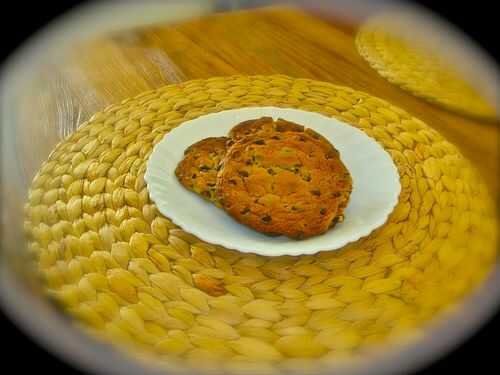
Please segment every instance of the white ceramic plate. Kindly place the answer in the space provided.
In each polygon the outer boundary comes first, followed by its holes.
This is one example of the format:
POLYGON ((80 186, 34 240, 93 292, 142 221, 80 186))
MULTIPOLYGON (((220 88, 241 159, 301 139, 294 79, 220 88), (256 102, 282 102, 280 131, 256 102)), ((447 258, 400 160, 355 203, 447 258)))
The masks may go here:
POLYGON ((400 190, 399 174, 389 154, 374 140, 358 129, 341 121, 315 113, 294 109, 270 107, 251 107, 210 114, 188 121, 173 129, 155 147, 148 162, 145 177, 150 196, 157 206, 161 213, 185 230, 210 243, 237 250, 269 256, 311 254, 319 251, 337 249, 370 233, 385 222, 397 203, 400 190), (315 130, 324 136, 339 150, 342 160, 351 174, 353 181, 353 189, 348 206, 345 211, 345 220, 324 234, 303 240, 294 240, 283 236, 277 237, 266 236, 237 222, 223 211, 185 188, 179 183, 174 173, 177 164, 182 160, 184 151, 190 145, 206 137, 223 136, 237 123, 264 116, 279 117, 298 123, 315 130))

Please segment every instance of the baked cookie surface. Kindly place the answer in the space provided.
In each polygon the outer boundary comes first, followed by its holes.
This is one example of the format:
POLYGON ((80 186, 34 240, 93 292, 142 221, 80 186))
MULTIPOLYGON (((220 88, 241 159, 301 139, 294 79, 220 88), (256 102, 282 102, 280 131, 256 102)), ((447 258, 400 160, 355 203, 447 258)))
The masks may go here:
POLYGON ((202 140, 193 144, 185 150, 183 159, 178 165, 175 171, 175 175, 181 184, 188 189, 198 194, 204 198, 217 204, 216 195, 216 188, 217 174, 222 160, 226 153, 226 144, 229 138, 223 137, 210 137, 202 140))
POLYGON ((302 125, 286 120, 280 118, 274 121, 271 117, 261 117, 261 118, 244 121, 234 126, 230 131, 228 135, 231 139, 227 142, 229 147, 235 142, 253 134, 276 131, 277 132, 296 132, 305 133, 318 140, 324 143, 324 146, 331 151, 338 154, 338 152, 327 139, 315 131, 302 125))
POLYGON ((269 131, 249 135, 232 144, 223 160, 217 180, 216 192, 222 206, 232 217, 258 231, 273 235, 285 235, 292 238, 304 238, 323 233, 341 219, 343 210, 347 203, 352 186, 351 178, 333 146, 327 148, 322 139, 318 139, 305 132, 287 131, 269 131))
POLYGON ((230 138, 235 141, 259 132, 263 132, 280 131, 278 132, 291 131, 304 132, 304 126, 288 121, 282 119, 274 120, 270 117, 261 117, 261 118, 244 121, 236 125, 230 130, 229 135, 230 138))

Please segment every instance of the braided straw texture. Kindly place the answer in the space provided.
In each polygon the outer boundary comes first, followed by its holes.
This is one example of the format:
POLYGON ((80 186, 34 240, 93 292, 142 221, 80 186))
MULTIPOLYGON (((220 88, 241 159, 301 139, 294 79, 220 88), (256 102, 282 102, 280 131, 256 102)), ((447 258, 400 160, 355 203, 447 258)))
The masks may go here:
POLYGON ((383 77, 393 84, 423 99, 457 113, 478 117, 494 119, 496 115, 494 108, 484 99, 474 87, 465 80, 462 74, 455 70, 451 64, 445 61, 430 49, 388 30, 384 25, 374 20, 361 27, 356 36, 355 44, 360 55, 383 77))
POLYGON ((35 177, 26 206, 26 228, 47 290, 74 318, 102 338, 128 344, 158 358, 176 358, 195 365, 222 363, 228 370, 263 368, 271 370, 316 366, 334 363, 363 349, 417 332, 428 320, 454 304, 480 283, 492 268, 496 259, 494 210, 483 182, 467 160, 432 128, 402 110, 365 93, 328 83, 278 76, 234 76, 191 81, 145 93, 99 112, 56 147, 35 177), (150 200, 144 181, 145 164, 154 147, 173 127, 203 114, 240 107, 272 105, 314 111, 351 123, 375 139, 391 154, 400 172, 402 189, 399 202, 386 224, 367 237, 340 250, 305 256, 264 257, 234 251, 202 242, 161 215, 150 200))

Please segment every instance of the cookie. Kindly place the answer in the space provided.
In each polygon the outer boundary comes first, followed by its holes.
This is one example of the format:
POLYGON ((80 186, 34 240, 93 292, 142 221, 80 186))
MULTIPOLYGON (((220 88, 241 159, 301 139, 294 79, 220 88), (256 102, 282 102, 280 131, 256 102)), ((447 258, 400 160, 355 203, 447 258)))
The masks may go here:
MULTIPOLYGON (((339 159, 339 153, 331 143, 322 135, 311 129, 290 121, 279 118, 278 120, 274 120, 270 117, 262 117, 262 118, 245 121, 233 127, 229 133, 231 140, 227 143, 230 147, 234 142, 252 134, 263 132, 277 131, 282 132, 290 131, 297 132, 302 132, 307 134, 321 142, 326 151, 339 159)), ((343 221, 343 212, 348 202, 350 193, 352 189, 350 178, 346 183, 346 190, 342 193, 344 197, 341 201, 345 202, 339 209, 339 217, 335 220, 339 222, 343 221)))
POLYGON ((202 140, 193 144, 185 150, 183 160, 176 166, 175 175, 181 184, 188 189, 200 195, 204 198, 217 204, 216 193, 216 185, 218 169, 222 160, 226 153, 226 145, 228 138, 224 137, 210 137, 202 140))
POLYGON ((235 126, 230 130, 229 135, 230 138, 235 141, 256 133, 260 132, 281 131, 279 132, 289 131, 293 131, 304 132, 304 126, 288 121, 281 119, 275 121, 270 117, 261 117, 263 118, 248 120, 240 123, 235 126))
POLYGON ((218 198, 225 211, 238 221, 260 232, 272 235, 285 235, 295 239, 305 238, 323 233, 340 220, 352 189, 351 177, 332 146, 327 148, 322 141, 305 132, 284 132, 273 131, 251 134, 234 143, 228 150, 218 174, 216 189, 218 198))

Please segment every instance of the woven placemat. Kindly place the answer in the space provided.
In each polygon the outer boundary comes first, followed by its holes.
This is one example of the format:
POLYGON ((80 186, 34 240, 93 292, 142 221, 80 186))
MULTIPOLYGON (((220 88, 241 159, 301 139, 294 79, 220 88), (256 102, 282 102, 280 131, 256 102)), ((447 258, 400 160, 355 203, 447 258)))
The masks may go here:
POLYGON ((237 76, 191 81, 150 91, 99 112, 55 148, 34 179, 26 209, 26 227, 48 292, 87 328, 109 340, 129 344, 162 358, 171 355, 199 366, 217 362, 231 369, 258 364, 273 369, 331 363, 364 349, 418 331, 429 320, 458 301, 482 281, 493 266, 496 258, 494 210, 483 181, 460 152, 433 129, 395 106, 364 93, 326 83, 283 76, 237 76), (305 256, 266 257, 241 253, 202 242, 161 215, 150 200, 143 177, 150 151, 171 129, 185 121, 207 113, 247 106, 269 106, 290 107, 319 112, 354 125, 379 142, 393 157, 401 177, 402 190, 398 204, 387 223, 367 237, 340 250, 305 256))
MULTIPOLYGON (((355 42, 358 52, 379 74, 393 84, 423 99, 452 111, 465 115, 489 119, 495 119, 496 115, 494 108, 463 75, 449 62, 429 47, 423 45, 422 41, 412 40, 405 35, 389 28, 391 21, 385 17, 375 17, 360 28, 356 36, 355 42)), ((428 39, 426 41, 430 43, 433 41, 428 39)), ((414 27, 419 29, 422 25, 414 27)))

